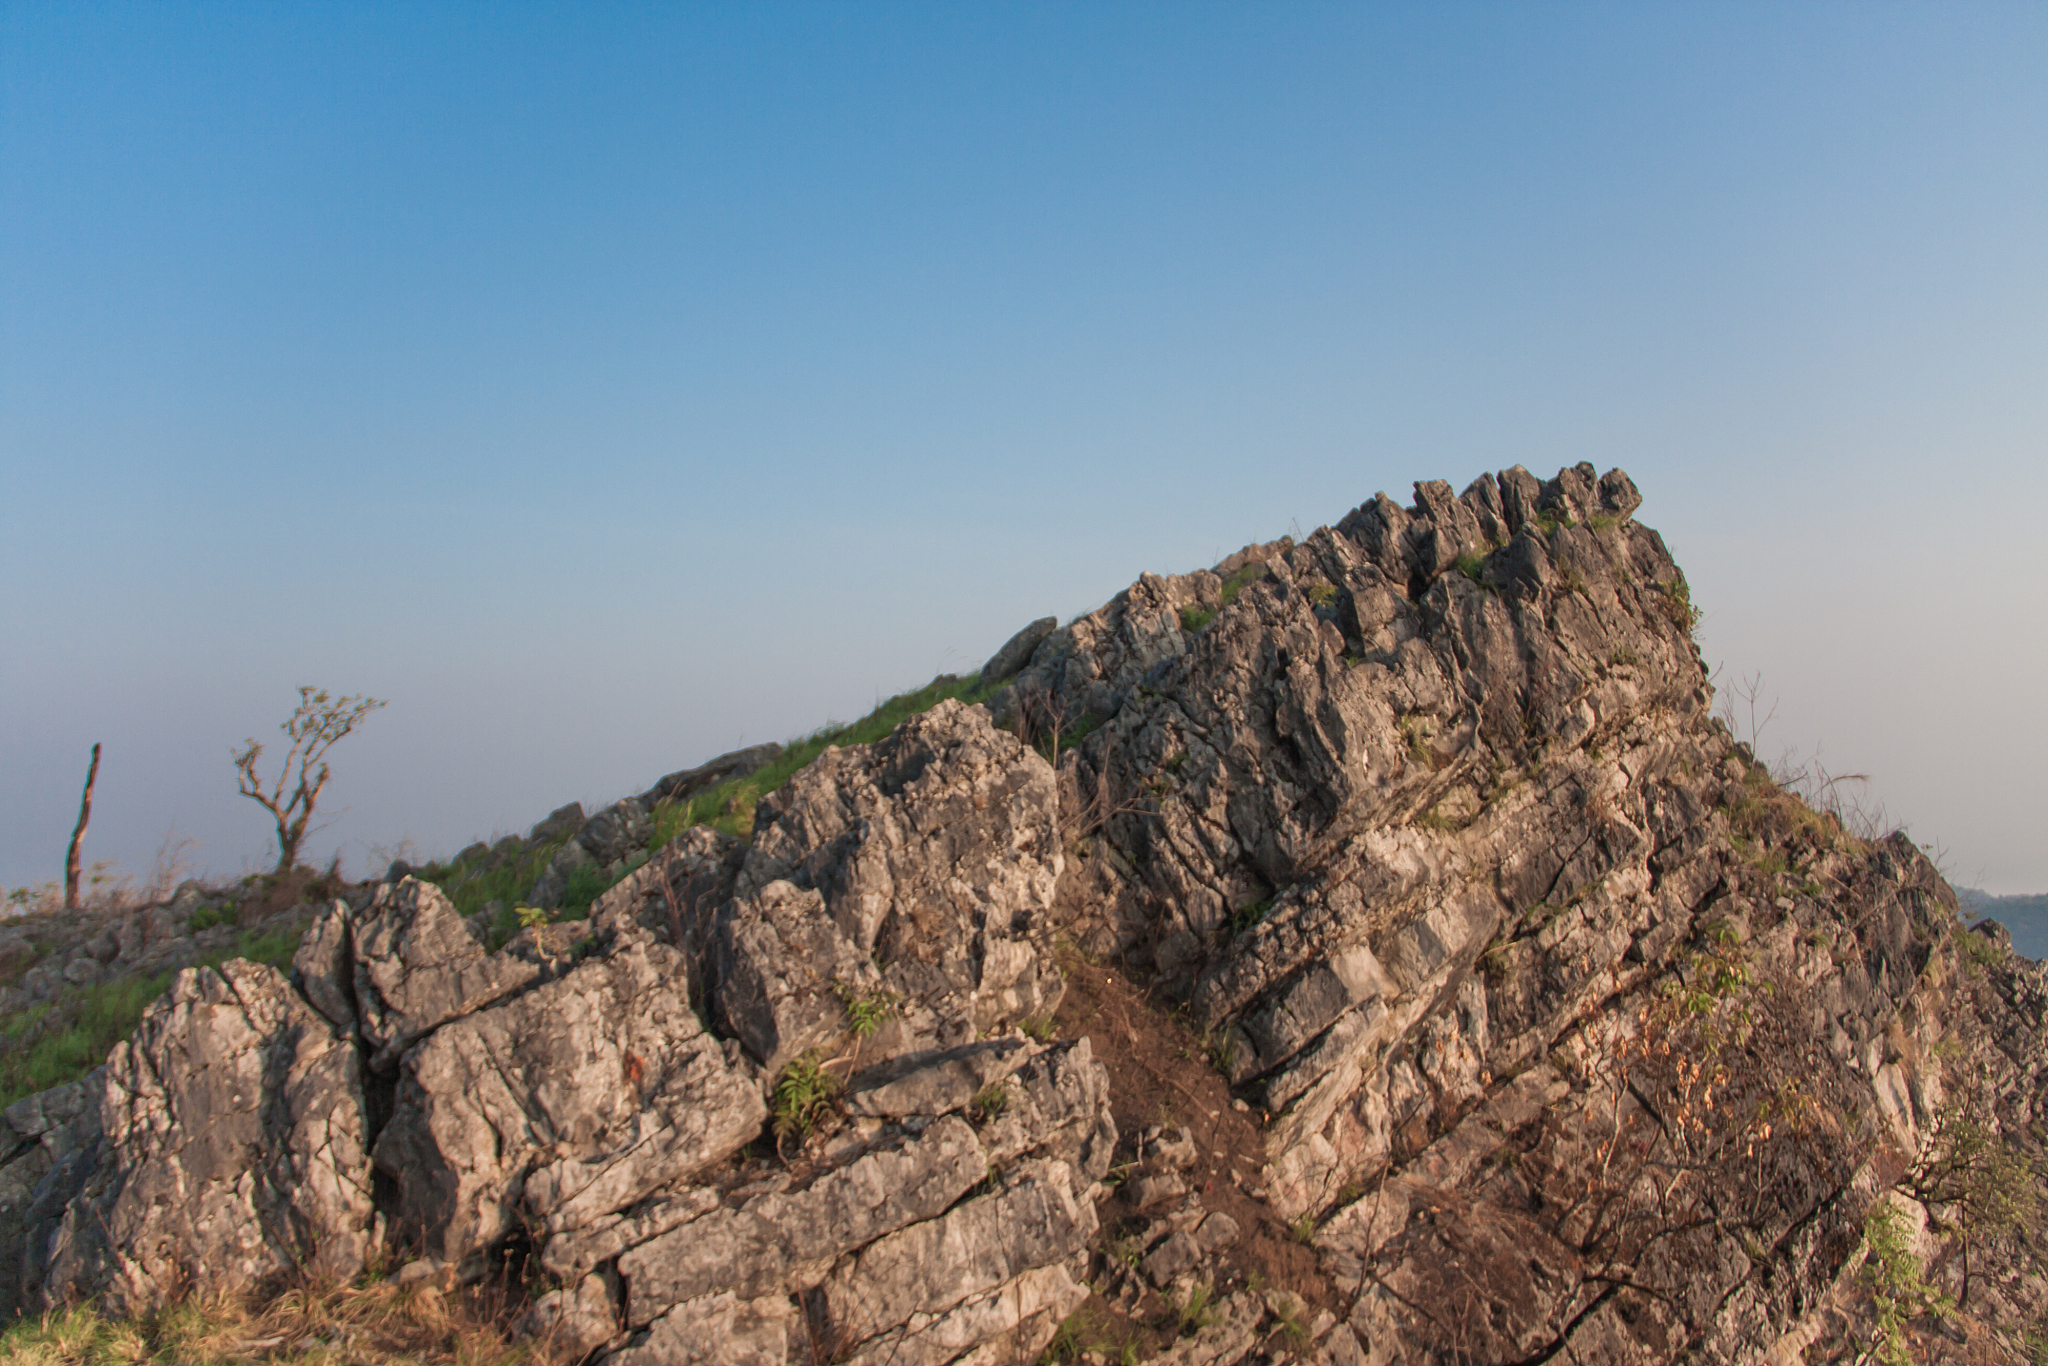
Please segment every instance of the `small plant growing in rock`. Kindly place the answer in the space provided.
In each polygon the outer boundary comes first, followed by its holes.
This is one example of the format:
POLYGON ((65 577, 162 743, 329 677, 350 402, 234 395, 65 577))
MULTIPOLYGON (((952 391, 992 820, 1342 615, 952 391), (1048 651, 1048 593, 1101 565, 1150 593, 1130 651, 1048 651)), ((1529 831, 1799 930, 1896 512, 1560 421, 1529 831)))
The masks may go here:
POLYGON ((1007 1079, 994 1081, 981 1089, 970 1101, 969 1109, 978 1123, 988 1123, 1007 1111, 1010 1101, 1010 1089, 1007 1079))
POLYGON ((772 1123, 779 1151, 784 1140, 793 1136, 800 1140, 808 1137, 828 1115, 841 1089, 841 1082, 827 1070, 823 1060, 814 1049, 789 1062, 778 1076, 773 1092, 772 1123))
POLYGON ((1938 1112, 1932 1140, 1906 1178, 1906 1188, 1929 1209, 1936 1230, 1955 1234, 1961 1246, 1962 1278, 1959 1301, 1968 1304, 1972 1280, 1971 1252, 1996 1239, 2023 1237, 2036 1220, 2040 1203, 2033 1170, 2008 1144, 1972 1093, 1965 1092, 1963 1098, 1945 1103, 1938 1112))
POLYGON ((1198 633, 1212 621, 1216 614, 1214 610, 1193 606, 1188 606, 1180 609, 1179 615, 1182 628, 1188 634, 1198 633))
POLYGON ((1017 1021, 1017 1028, 1028 1037, 1039 1043, 1049 1042, 1054 1035, 1054 1020, 1051 1013, 1046 1012, 1023 1017, 1017 1021))
POLYGON ((519 905, 514 908, 513 915, 518 925, 523 929, 535 929, 551 923, 551 914, 546 908, 529 905, 519 905))
POLYGON ((1312 1214, 1305 1214, 1288 1224, 1288 1235, 1291 1241, 1304 1246, 1311 1245, 1318 1230, 1317 1222, 1312 1214))
POLYGON ((1234 912, 1229 922, 1232 935, 1240 934, 1263 920, 1273 904, 1273 898, 1267 897, 1248 903, 1234 912))
POLYGON ((1217 1322, 1218 1312, 1213 1302, 1213 1287, 1208 1283, 1202 1283, 1191 1288, 1185 1301, 1174 1306, 1176 1327, 1179 1334, 1185 1337, 1217 1322))
POLYGON ((1949 1298, 1927 1283, 1922 1265, 1911 1249, 1912 1230, 1897 1206, 1882 1200, 1864 1221, 1864 1278, 1872 1296, 1874 1318, 1872 1339, 1858 1360, 1858 1366, 1874 1361, 1882 1366, 1912 1366, 1913 1354, 1905 1326, 1914 1318, 1929 1314, 1945 1317, 1953 1305, 1949 1298))
POLYGON ((1689 635, 1695 630, 1704 613, 1691 602, 1688 582, 1681 573, 1669 582, 1657 585, 1661 595, 1661 608, 1669 620, 1689 635))
POLYGON ((865 1040, 878 1031, 882 1025, 899 1014, 901 999, 897 994, 881 988, 864 991, 842 984, 837 988, 853 1032, 858 1039, 865 1040))

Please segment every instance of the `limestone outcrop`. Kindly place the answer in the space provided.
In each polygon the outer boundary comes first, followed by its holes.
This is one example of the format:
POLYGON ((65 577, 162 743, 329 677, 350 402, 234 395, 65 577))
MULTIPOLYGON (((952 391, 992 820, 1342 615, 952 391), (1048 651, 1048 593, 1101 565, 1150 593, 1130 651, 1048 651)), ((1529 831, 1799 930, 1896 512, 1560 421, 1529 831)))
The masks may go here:
POLYGON ((472 847, 449 878, 516 875, 540 906, 607 884, 583 919, 531 924, 501 944, 432 882, 402 875, 317 909, 289 974, 241 962, 184 972, 102 1070, 7 1109, 0 1167, 0 1295, 21 1310, 91 1297, 122 1314, 294 1269, 346 1279, 374 1253, 473 1280, 516 1244, 547 1279, 524 1322, 567 1355, 644 1366, 690 1363, 980 1363, 1084 1351, 1082 1325, 1125 1322, 1152 1359, 1185 1364, 1837 1361, 1871 1332, 1863 1231, 1889 1201, 1919 1220, 1930 1274, 1964 1303, 1960 1342, 1995 1356, 2048 1307, 2030 1228, 1958 1235, 1963 1125, 2037 1187, 2048 1092, 2048 980, 1991 931, 1963 933, 1948 886, 1904 836, 1852 831, 1783 790, 1713 715, 1687 585, 1626 474, 1576 466, 1542 482, 1517 466, 1464 489, 1426 481, 1407 507, 1382 495, 1308 537, 1248 547, 1208 571, 1142 578, 1094 614, 1030 624, 991 658, 975 696, 939 703, 873 744, 832 748, 760 800, 743 839, 701 823, 663 840, 681 804, 776 759, 773 746, 724 756, 590 815, 566 806, 521 839, 472 847), (1061 958, 1137 983, 1112 1011, 1075 1012, 1061 958), (1174 1042, 1147 1095, 1117 1061, 1174 1042), (1202 1070, 1218 1104, 1175 1082, 1174 1068, 1202 1070))

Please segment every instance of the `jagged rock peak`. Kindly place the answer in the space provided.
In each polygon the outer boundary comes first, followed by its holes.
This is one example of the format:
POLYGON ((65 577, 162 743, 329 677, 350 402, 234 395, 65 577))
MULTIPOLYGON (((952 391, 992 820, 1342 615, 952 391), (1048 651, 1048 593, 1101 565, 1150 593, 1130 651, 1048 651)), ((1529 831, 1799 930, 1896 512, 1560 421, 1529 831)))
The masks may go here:
POLYGON ((537 904, 594 864, 616 878, 583 921, 530 927, 496 951, 433 884, 402 876, 316 914, 289 975, 239 962, 183 973, 101 1071, 7 1110, 15 1156, 0 1162, 0 1276, 21 1308, 93 1297, 121 1313, 303 1267, 339 1278, 394 1252, 474 1278, 517 1239, 550 1281, 525 1320, 568 1352, 626 1364, 1030 1361, 1089 1297, 1164 1363, 1836 1361, 1871 1323, 1859 1248, 1887 1208, 1920 1222, 1934 1278, 1971 1293, 1967 1340, 1996 1353, 2048 1305, 2019 1236, 1953 1253, 1942 1189, 1959 1115, 2038 1165, 2048 980, 1993 936, 1958 935, 1953 894, 1904 836, 1852 831, 1782 790, 1713 716, 1688 587, 1626 474, 1580 465, 1541 481, 1518 466, 1466 486, 1424 480, 1406 507, 1381 494, 1309 536, 1247 547, 1207 571, 1143 577, 1092 614, 1024 627, 988 661, 977 702, 944 701, 874 744, 831 748, 760 802, 746 839, 698 825, 630 868, 662 808, 773 759, 772 748, 727 755, 590 815, 567 806, 534 829, 550 856, 537 904))

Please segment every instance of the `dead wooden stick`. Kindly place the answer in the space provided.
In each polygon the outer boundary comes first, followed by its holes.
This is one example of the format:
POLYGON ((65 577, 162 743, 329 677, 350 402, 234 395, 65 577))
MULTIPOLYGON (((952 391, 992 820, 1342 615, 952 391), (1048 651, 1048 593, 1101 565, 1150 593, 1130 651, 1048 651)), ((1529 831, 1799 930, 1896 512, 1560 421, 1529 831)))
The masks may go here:
POLYGON ((67 911, 76 911, 79 907, 79 885, 81 873, 81 845, 88 826, 101 749, 100 742, 93 745, 89 769, 83 792, 80 813, 67 851, 65 882, 65 907, 67 911))

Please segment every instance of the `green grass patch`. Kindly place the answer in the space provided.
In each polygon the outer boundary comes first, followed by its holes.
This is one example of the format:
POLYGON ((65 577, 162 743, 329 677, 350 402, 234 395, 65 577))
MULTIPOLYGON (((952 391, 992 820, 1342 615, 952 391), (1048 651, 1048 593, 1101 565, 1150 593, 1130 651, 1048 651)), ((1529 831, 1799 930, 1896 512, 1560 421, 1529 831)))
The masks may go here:
POLYGON ((1187 606, 1180 609, 1179 616, 1183 630, 1189 634, 1198 633, 1212 621, 1217 614, 1214 610, 1193 606, 1187 606))
POLYGON ((567 842, 565 838, 547 842, 490 868, 485 868, 481 859, 474 868, 457 860, 439 871, 441 876, 430 878, 424 871, 416 875, 439 884, 461 914, 468 917, 495 900, 509 906, 523 901, 554 857, 567 842))

